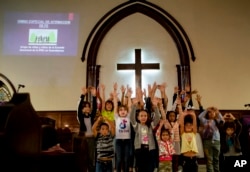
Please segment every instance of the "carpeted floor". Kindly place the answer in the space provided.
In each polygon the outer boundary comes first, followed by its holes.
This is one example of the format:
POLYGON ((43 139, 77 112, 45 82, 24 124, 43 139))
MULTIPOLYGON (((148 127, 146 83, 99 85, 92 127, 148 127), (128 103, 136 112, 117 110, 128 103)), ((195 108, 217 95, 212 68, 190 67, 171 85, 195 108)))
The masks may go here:
POLYGON ((203 165, 199 164, 198 168, 198 172, 206 172, 206 165, 201 164, 203 165))

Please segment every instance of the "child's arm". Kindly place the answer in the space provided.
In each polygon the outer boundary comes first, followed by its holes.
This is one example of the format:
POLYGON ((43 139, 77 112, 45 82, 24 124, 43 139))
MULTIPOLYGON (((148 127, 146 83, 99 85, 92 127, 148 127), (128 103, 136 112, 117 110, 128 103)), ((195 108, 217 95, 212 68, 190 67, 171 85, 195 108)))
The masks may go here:
POLYGON ((190 109, 192 110, 188 110, 188 114, 192 115, 193 121, 193 132, 196 133, 197 133, 197 118, 194 110, 190 109))
POLYGON ((152 102, 154 109, 155 115, 153 121, 154 126, 155 126, 159 123, 160 119, 160 114, 157 104, 158 104, 158 100, 155 96, 152 101, 152 102))
POLYGON ((94 87, 90 87, 90 91, 93 99, 92 108, 91 116, 94 118, 95 118, 97 110, 97 103, 96 92, 96 88, 94 87))
MULTIPOLYGON (((184 132, 184 119, 185 115, 183 111, 182 110, 179 114, 179 118, 180 130, 180 131, 181 136, 184 132)), ((180 104, 179 106, 181 106, 180 104)))
POLYGON ((115 117, 118 113, 118 96, 116 90, 114 89, 112 93, 113 97, 114 111, 114 112, 115 117))
POLYGON ((94 123, 92 127, 92 131, 95 138, 96 137, 98 133, 98 126, 102 119, 102 118, 100 115, 94 123))
POLYGON ((114 122, 110 121, 107 120, 107 123, 109 126, 110 131, 112 136, 115 136, 115 126, 114 122))
POLYGON ((180 118, 183 114, 183 111, 181 102, 181 98, 179 96, 176 100, 176 107, 178 110, 178 115, 179 115, 177 119, 177 122, 180 123, 180 118))
POLYGON ((126 94, 127 98, 127 102, 128 112, 129 116, 132 108, 132 102, 131 98, 132 94, 132 90, 130 87, 127 92, 127 96, 126 94))
POLYGON ((77 117, 78 122, 80 123, 80 117, 82 113, 82 111, 83 105, 82 105, 84 101, 85 95, 87 94, 87 90, 86 87, 82 87, 81 89, 81 93, 80 100, 78 102, 77 117))
POLYGON ((204 111, 204 109, 201 102, 202 96, 199 94, 196 95, 196 100, 199 106, 199 109, 200 113, 204 111))
POLYGON ((162 102, 164 109, 167 109, 168 101, 168 96, 167 98, 166 91, 165 92, 167 85, 168 84, 164 83, 160 85, 159 84, 159 89, 161 93, 162 102))
POLYGON ((137 121, 136 123, 136 106, 138 102, 139 101, 135 98, 134 97, 132 104, 132 106, 130 116, 130 120, 132 125, 136 125, 137 121))
POLYGON ((164 124, 164 120, 160 120, 160 123, 158 128, 156 132, 156 140, 159 141, 160 141, 160 136, 162 127, 164 124))
POLYGON ((126 105, 127 104, 125 100, 125 95, 126 89, 124 85, 122 85, 120 89, 121 91, 121 103, 122 105, 126 105))
POLYGON ((207 120, 206 121, 205 115, 207 114, 207 110, 204 110, 204 111, 200 113, 198 117, 201 123, 204 124, 205 124, 207 120))
POLYGON ((236 125, 236 129, 235 132, 237 136, 239 136, 242 130, 242 125, 238 119, 233 116, 233 114, 229 113, 230 118, 233 120, 236 125))
POLYGON ((161 104, 160 107, 161 118, 164 120, 166 120, 166 114, 165 110, 163 106, 163 104, 161 104))
POLYGON ((179 89, 178 86, 175 86, 174 89, 173 100, 172 104, 173 106, 178 96, 179 89))
POLYGON ((151 93, 150 97, 152 97, 152 99, 155 95, 155 93, 157 89, 157 83, 155 82, 154 81, 151 91, 150 95, 151 93))
POLYGON ((218 114, 216 119, 219 124, 222 122, 223 123, 224 123, 224 119, 221 113, 218 111, 217 114, 218 114))
POLYGON ((102 110, 105 110, 105 100, 106 102, 105 97, 105 85, 101 84, 99 85, 100 91, 100 96, 102 103, 101 101, 102 106, 102 110))

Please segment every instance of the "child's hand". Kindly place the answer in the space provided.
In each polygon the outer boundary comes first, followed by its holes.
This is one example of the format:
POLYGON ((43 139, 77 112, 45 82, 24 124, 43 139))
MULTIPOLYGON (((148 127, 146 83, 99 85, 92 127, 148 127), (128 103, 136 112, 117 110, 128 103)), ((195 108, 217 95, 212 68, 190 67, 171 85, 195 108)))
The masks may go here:
POLYGON ((119 85, 115 82, 113 86, 114 90, 117 90, 118 86, 119 85))
POLYGON ((198 90, 196 89, 192 91, 191 90, 191 94, 197 94, 198 92, 198 90))
POLYGON ((81 90, 83 95, 87 95, 86 94, 88 91, 86 87, 82 87, 81 90))
POLYGON ((132 100, 132 104, 135 105, 137 105, 139 101, 137 98, 133 98, 132 100))
POLYGON ((159 91, 163 93, 164 92, 166 87, 166 83, 161 84, 163 85, 158 85, 158 89, 161 90, 159 91))
POLYGON ((94 87, 89 87, 90 91, 92 96, 96 96, 96 88, 94 87))
POLYGON ((125 93, 126 89, 126 88, 123 84, 121 87, 121 92, 124 93, 125 93))
POLYGON ((201 95, 197 94, 196 97, 197 102, 201 102, 201 97, 202 99, 201 95))
POLYGON ((105 85, 104 84, 100 84, 99 87, 102 88, 100 89, 104 91, 105 89, 105 85))
POLYGON ((97 119, 98 123, 99 122, 103 120, 103 117, 100 115, 97 119))
POLYGON ((185 92, 190 92, 191 90, 189 85, 185 86, 185 92))
POLYGON ((237 119, 232 115, 234 114, 229 113, 231 119, 233 120, 237 119))
POLYGON ((182 95, 186 93, 186 91, 185 90, 181 90, 180 94, 182 95))
POLYGON ((178 86, 175 86, 174 88, 174 92, 176 95, 179 91, 179 90, 178 86))
POLYGON ((176 102, 177 105, 181 105, 181 98, 179 97, 177 97, 176 102))
POLYGON ((132 96, 132 88, 129 88, 127 92, 127 96, 130 97, 132 96))
POLYGON ((235 120, 235 117, 230 113, 224 113, 226 114, 222 117, 226 120, 231 120, 229 119, 234 120, 235 120))
POLYGON ((156 97, 155 96, 152 100, 152 102, 153 106, 157 106, 158 102, 158 98, 156 97))
POLYGON ((185 110, 184 113, 185 115, 189 115, 196 116, 195 111, 192 109, 187 109, 189 110, 185 110))

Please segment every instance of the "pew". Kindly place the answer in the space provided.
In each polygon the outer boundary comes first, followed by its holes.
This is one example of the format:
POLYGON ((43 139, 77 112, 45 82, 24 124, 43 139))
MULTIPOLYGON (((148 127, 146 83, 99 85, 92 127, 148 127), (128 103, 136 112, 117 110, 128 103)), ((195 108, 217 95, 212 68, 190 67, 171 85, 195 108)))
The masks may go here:
POLYGON ((0 162, 0 172, 15 171, 37 172, 68 171, 78 171, 77 167, 75 164, 75 153, 73 152, 43 151, 55 143, 51 142, 47 147, 43 144, 47 142, 42 139, 46 139, 46 132, 51 135, 47 139, 56 141, 56 135, 53 135, 53 132, 57 132, 50 126, 45 127, 42 123, 40 118, 37 114, 32 105, 30 101, 30 95, 27 93, 15 93, 12 98, 9 102, 5 102, 0 104, 0 162))

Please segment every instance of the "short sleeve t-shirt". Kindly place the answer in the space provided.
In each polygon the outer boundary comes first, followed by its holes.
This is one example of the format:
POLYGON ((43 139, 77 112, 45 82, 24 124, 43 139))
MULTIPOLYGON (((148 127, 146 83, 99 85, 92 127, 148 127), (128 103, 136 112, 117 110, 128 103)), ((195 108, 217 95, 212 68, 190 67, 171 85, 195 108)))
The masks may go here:
POLYGON ((118 114, 115 118, 116 133, 115 135, 116 139, 130 139, 131 132, 130 123, 130 119, 127 115, 127 117, 119 117, 118 114))

